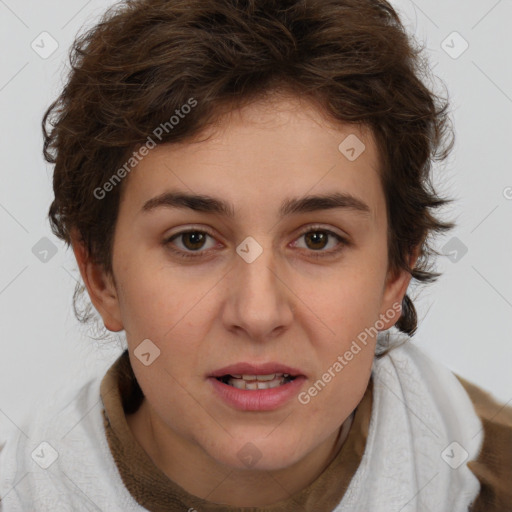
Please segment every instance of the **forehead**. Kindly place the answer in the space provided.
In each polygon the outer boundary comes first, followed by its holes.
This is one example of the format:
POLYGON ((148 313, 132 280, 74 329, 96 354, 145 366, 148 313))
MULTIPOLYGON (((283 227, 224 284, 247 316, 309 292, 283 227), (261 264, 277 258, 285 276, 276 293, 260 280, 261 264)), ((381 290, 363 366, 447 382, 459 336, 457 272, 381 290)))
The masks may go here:
POLYGON ((312 103, 293 97, 287 97, 255 102, 217 118, 215 123, 185 142, 160 145, 148 152, 129 175, 124 185, 123 200, 131 210, 141 211, 148 202, 168 191, 177 191, 192 195, 204 195, 223 199, 231 212, 237 215, 252 215, 261 211, 280 213, 287 199, 336 193, 348 195, 369 206, 371 218, 378 216, 384 206, 383 192, 380 184, 378 151, 371 130, 337 122, 328 118, 312 103))

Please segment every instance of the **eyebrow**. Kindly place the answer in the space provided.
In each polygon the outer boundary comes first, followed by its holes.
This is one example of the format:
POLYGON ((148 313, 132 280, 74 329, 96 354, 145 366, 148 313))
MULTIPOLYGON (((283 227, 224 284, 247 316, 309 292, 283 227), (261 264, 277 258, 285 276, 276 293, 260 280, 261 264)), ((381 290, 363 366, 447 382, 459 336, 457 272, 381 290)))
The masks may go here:
MULTIPOLYGON (((369 206, 361 200, 351 194, 337 192, 328 194, 308 196, 288 199, 284 200, 279 210, 279 214, 281 218, 295 214, 321 211, 321 210, 344 209, 367 215, 371 213, 369 206)), ((147 213, 162 207, 189 209, 200 212, 220 215, 230 218, 235 218, 235 210, 232 204, 221 199, 206 195, 197 195, 170 191, 149 199, 143 206, 140 212, 147 213)))

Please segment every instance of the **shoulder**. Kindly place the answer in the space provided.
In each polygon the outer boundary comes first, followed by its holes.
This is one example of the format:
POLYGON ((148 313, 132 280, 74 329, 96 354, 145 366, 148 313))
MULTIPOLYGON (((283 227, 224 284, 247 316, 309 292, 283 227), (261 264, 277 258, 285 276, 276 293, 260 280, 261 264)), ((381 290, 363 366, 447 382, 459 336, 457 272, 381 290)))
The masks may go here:
POLYGON ((103 406, 100 394, 101 377, 97 376, 60 392, 52 405, 27 416, 22 422, 0 438, 0 445, 5 444, 0 452, 0 473, 2 477, 0 484, 1 507, 3 512, 16 512, 24 510, 37 510, 41 512, 60 510, 92 511, 103 510, 145 510, 133 506, 126 494, 106 440, 104 429, 103 406))
MULTIPOLYGON (((471 512, 502 512, 512 509, 512 428, 512 406, 500 403, 488 392, 454 373, 408 341, 389 352, 389 362, 403 375, 408 377, 401 382, 412 390, 410 394, 414 398, 418 398, 418 392, 424 385, 428 392, 427 400, 431 398, 437 404, 431 410, 438 409, 447 426, 451 439, 459 439, 470 454, 465 465, 478 482, 479 489, 472 504, 471 512)), ((418 400, 410 400, 417 407, 418 400)))
POLYGON ((512 400, 507 404, 501 403, 485 390, 471 382, 459 376, 432 359, 425 353, 409 342, 390 353, 397 365, 405 360, 419 369, 422 376, 422 380, 428 382, 430 391, 436 396, 440 407, 444 407, 444 415, 452 423, 470 420, 470 415, 465 415, 460 407, 464 400, 472 410, 479 421, 478 428, 472 423, 470 427, 462 425, 469 431, 471 440, 482 436, 482 441, 476 456, 468 461, 467 466, 479 481, 480 491, 477 499, 473 504, 472 512, 501 512, 512 509, 512 438, 512 400), (450 388, 455 391, 455 386, 449 384, 450 380, 455 380, 462 393, 450 394, 450 388))
POLYGON ((60 390, 49 405, 36 407, 34 411, 26 414, 23 420, 9 429, 0 456, 2 510, 10 511, 38 509, 45 510, 72 505, 67 498, 70 488, 64 476, 63 465, 71 461, 70 453, 73 449, 73 429, 81 423, 82 432, 87 434, 82 442, 85 447, 87 439, 92 434, 91 421, 84 421, 87 409, 91 407, 97 386, 97 382, 90 380, 83 384, 72 386, 67 390, 60 390))
POLYGON ((461 377, 456 375, 473 403, 474 408, 482 423, 484 438, 482 447, 477 459, 467 464, 470 469, 480 481, 481 487, 480 493, 472 508, 472 512, 497 512, 512 509, 512 488, 510 484, 512 480, 512 407, 497 401, 490 393, 461 377))

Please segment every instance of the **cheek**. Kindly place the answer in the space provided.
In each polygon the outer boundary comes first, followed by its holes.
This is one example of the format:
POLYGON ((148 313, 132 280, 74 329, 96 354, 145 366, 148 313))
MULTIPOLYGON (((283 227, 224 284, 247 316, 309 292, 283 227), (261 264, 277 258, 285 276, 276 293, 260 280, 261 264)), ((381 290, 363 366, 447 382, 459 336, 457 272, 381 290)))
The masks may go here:
POLYGON ((321 415, 322 421, 334 428, 352 412, 361 399, 366 389, 371 372, 375 348, 375 343, 369 340, 364 343, 356 340, 349 343, 338 344, 323 361, 318 374, 312 378, 299 397, 299 402, 303 404, 311 418, 317 413, 321 415))
POLYGON ((319 316, 315 322, 306 322, 309 338, 315 345, 315 351, 319 361, 318 372, 314 380, 319 379, 322 398, 318 402, 338 400, 348 406, 355 406, 364 392, 371 370, 375 351, 376 335, 375 324, 379 318, 380 302, 380 289, 376 276, 367 271, 360 274, 354 271, 339 276, 335 282, 340 284, 332 284, 309 299, 308 303, 319 316), (325 391, 321 388, 325 383, 325 391))
POLYGON ((127 328, 127 332, 134 332, 147 337, 153 336, 157 339, 164 339, 172 328, 181 324, 200 302, 202 297, 207 290, 203 290, 204 286, 191 286, 176 267, 164 267, 160 264, 152 266, 148 263, 137 265, 135 262, 120 269, 120 287, 119 302, 124 324, 127 328))
MULTIPOLYGON (((134 269, 131 273, 127 271, 120 299, 123 318, 130 352, 134 352, 142 341, 148 339, 157 347, 158 358, 151 366, 143 367, 138 360, 134 362, 140 373, 137 377, 148 386, 156 385, 157 389, 162 383, 154 384, 153 379, 168 379, 170 374, 180 380, 184 377, 189 378, 190 368, 201 368, 199 361, 202 353, 200 348, 210 324, 211 308, 205 296, 211 286, 204 284, 193 286, 173 269, 157 269, 153 272, 134 269)), ((170 382, 166 381, 166 388, 173 383, 172 378, 170 382)))
POLYGON ((303 290, 303 296, 309 297, 308 302, 328 329, 334 339, 338 339, 340 343, 348 341, 363 331, 373 325, 378 318, 382 299, 382 276, 368 268, 346 267, 336 275, 330 277, 323 287, 319 288, 314 292, 303 290))

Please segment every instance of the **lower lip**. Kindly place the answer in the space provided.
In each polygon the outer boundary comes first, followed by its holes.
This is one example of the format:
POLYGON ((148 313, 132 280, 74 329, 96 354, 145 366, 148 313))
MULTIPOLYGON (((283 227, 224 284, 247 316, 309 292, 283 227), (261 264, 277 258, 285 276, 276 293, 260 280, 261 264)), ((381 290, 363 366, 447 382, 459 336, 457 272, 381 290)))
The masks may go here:
POLYGON ((220 381, 212 377, 209 378, 217 395, 221 398, 229 405, 237 409, 245 411, 269 411, 274 410, 282 406, 297 395, 306 377, 296 377, 293 381, 292 381, 274 388, 259 390, 241 390, 220 381))

